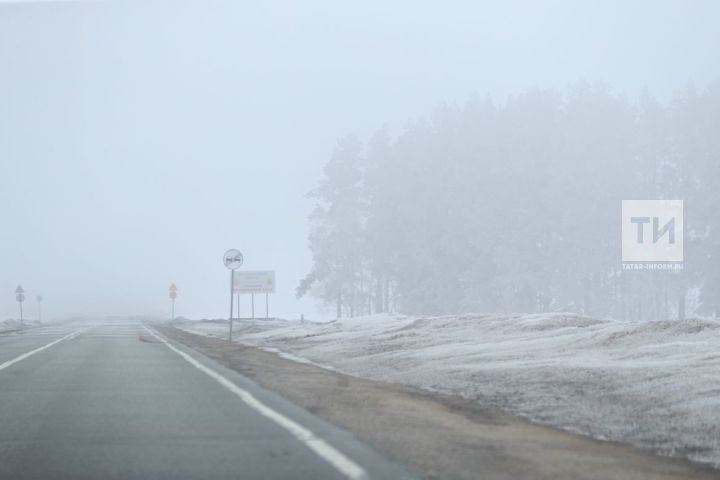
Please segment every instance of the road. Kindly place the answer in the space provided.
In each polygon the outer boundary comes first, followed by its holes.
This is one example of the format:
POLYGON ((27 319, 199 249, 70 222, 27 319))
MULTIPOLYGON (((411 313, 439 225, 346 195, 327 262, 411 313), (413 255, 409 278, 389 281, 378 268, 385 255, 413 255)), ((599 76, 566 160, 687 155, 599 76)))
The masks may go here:
POLYGON ((136 320, 87 324, 75 323, 37 329, 0 337, 0 479, 166 479, 309 478, 313 479, 412 478, 411 474, 349 434, 204 356, 171 341, 136 320))

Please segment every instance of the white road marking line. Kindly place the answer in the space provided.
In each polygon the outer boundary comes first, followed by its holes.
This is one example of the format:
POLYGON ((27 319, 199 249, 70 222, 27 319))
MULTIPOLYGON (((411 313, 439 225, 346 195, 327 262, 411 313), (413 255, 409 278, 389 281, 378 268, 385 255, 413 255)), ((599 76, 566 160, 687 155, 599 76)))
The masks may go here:
POLYGON ((88 334, 83 337, 84 338, 137 338, 139 334, 126 334, 128 335, 122 334, 88 334))
POLYGON ((353 480, 362 480, 368 478, 364 469, 309 430, 292 420, 262 403, 251 394, 215 371, 203 365, 189 355, 176 348, 165 339, 146 326, 142 325, 149 333, 196 368, 214 379, 227 389, 236 395, 247 405, 262 415, 278 424, 289 432, 346 477, 353 480))
POLYGON ((4 363, 0 364, 0 371, 1 371, 31 356, 42 351, 51 347, 65 340, 73 338, 81 333, 83 331, 77 331, 63 337, 31 351, 30 351, 4 363))

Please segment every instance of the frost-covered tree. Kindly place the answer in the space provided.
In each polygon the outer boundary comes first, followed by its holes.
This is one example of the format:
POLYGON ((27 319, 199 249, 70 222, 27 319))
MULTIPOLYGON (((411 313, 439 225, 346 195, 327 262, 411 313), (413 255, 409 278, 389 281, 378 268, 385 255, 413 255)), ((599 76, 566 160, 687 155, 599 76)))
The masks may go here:
POLYGON ((590 315, 640 319, 684 317, 687 292, 698 291, 702 313, 717 314, 720 309, 720 222, 717 187, 720 183, 720 81, 703 91, 685 90, 668 104, 660 104, 646 91, 635 101, 612 92, 608 87, 580 82, 563 93, 547 90, 532 90, 501 103, 475 98, 464 104, 438 107, 429 120, 414 123, 393 139, 383 130, 370 139, 365 149, 356 141, 343 141, 327 165, 323 181, 313 195, 319 203, 312 217, 311 246, 315 260, 313 269, 300 286, 299 294, 310 289, 326 301, 338 304, 338 315, 397 310, 408 313, 507 312, 573 311, 590 315), (686 199, 686 269, 684 273, 623 271, 621 267, 620 216, 622 199, 686 199))
POLYGON ((298 297, 304 295, 312 289, 313 293, 328 303, 335 303, 338 318, 345 310, 352 315, 360 302, 359 298, 363 259, 362 254, 363 239, 364 209, 362 193, 362 173, 361 164, 362 146, 356 138, 346 138, 339 143, 324 170, 324 178, 318 187, 308 195, 318 201, 311 217, 310 247, 313 254, 313 269, 301 282, 297 290, 298 297))

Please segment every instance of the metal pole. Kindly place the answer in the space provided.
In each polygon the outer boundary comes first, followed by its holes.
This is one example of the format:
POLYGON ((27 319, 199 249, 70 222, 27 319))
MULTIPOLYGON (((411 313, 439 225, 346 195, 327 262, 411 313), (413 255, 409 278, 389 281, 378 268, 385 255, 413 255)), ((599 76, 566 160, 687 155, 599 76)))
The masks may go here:
POLYGON ((233 313, 234 307, 233 303, 234 299, 234 270, 231 270, 230 295, 231 302, 230 303, 229 327, 229 341, 232 342, 232 333, 233 313))
POLYGON ((237 318, 240 319, 241 317, 241 299, 240 292, 237 292, 237 318))
POLYGON ((38 320, 41 324, 42 322, 42 302, 38 302, 38 320))
POLYGON ((269 306, 268 297, 268 293, 265 294, 266 300, 266 319, 270 318, 269 317, 269 313, 268 304, 269 306))
POLYGON ((173 297, 172 302, 172 309, 171 320, 174 321, 175 313, 175 300, 173 297))
POLYGON ((20 306, 20 322, 23 323, 23 314, 22 301, 19 302, 20 306))
POLYGON ((252 319, 254 319, 255 318, 254 313, 254 293, 251 294, 252 310, 252 319))

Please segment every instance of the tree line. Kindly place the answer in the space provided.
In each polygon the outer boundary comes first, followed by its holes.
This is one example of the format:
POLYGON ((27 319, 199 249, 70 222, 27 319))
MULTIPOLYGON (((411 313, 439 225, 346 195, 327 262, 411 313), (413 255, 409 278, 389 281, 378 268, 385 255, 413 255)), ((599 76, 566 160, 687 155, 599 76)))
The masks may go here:
POLYGON ((338 317, 395 311, 412 314, 440 314, 466 312, 531 312, 568 311, 595 316, 636 319, 684 317, 685 313, 716 315, 720 309, 720 203, 720 80, 700 89, 689 86, 662 103, 646 92, 632 99, 601 86, 579 83, 564 91, 532 90, 500 102, 475 97, 464 104, 439 106, 427 120, 417 121, 394 138, 382 129, 365 142, 351 136, 340 141, 324 169, 324 177, 310 195, 315 200, 309 241, 314 266, 296 289, 299 296, 309 293, 334 306, 338 317), (682 199, 685 203, 685 268, 681 271, 623 271, 621 261, 621 201, 629 199, 682 199))

